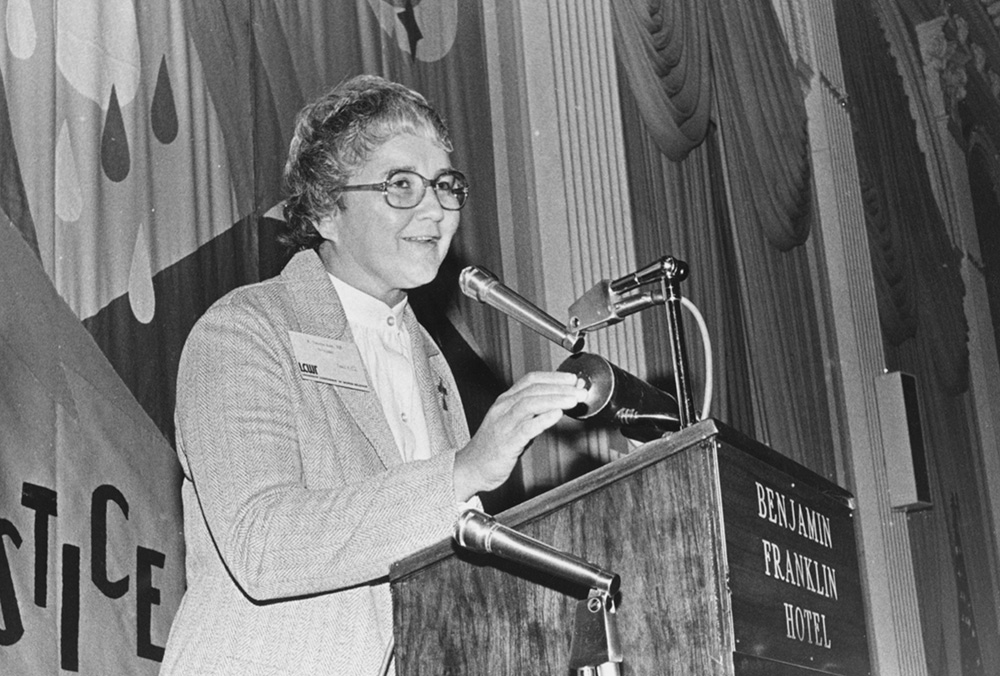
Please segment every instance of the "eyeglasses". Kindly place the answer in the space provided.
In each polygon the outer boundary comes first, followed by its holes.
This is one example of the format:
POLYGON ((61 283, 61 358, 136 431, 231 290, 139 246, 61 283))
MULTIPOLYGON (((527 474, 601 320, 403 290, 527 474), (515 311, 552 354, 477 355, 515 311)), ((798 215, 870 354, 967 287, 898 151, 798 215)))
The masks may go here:
POLYGON ((452 169, 441 173, 431 180, 415 172, 409 171, 394 171, 382 183, 343 186, 342 191, 381 191, 388 206, 399 209, 411 209, 420 204, 425 196, 427 187, 432 187, 442 209, 452 211, 461 210, 467 200, 469 191, 468 179, 460 172, 452 169))

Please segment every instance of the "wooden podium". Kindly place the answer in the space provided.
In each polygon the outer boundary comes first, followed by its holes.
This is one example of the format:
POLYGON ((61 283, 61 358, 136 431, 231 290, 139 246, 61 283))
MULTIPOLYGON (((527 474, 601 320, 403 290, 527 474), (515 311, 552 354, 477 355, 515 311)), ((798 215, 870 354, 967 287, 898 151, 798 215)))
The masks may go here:
MULTIPOLYGON (((823 674, 865 676, 870 670, 850 493, 787 458, 716 421, 707 420, 639 448, 624 457, 496 516, 498 522, 620 575, 622 581, 616 616, 624 655, 623 675, 700 674, 801 676, 823 674)), ((447 540, 394 564, 391 571, 398 676, 567 675, 577 602, 589 591, 489 555, 471 554, 447 540)))

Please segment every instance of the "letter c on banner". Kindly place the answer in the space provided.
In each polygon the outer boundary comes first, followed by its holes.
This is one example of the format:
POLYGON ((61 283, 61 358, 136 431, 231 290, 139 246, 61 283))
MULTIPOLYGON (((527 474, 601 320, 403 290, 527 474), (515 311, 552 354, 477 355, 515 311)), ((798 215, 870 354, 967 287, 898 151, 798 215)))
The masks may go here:
POLYGON ((129 576, 127 575, 115 581, 108 580, 107 559, 108 530, 107 525, 107 502, 113 502, 118 505, 127 520, 129 511, 128 502, 120 491, 112 485, 104 484, 94 490, 92 498, 91 525, 91 572, 92 580, 96 587, 109 598, 114 599, 124 596, 129 590, 129 576))

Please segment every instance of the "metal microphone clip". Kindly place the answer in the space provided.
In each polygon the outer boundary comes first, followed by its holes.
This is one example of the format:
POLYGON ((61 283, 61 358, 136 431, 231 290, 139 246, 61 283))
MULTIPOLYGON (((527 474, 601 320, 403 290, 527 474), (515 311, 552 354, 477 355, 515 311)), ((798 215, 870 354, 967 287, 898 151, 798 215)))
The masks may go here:
POLYGON ((662 288, 643 292, 631 293, 643 286, 665 280, 675 283, 684 280, 688 274, 687 264, 671 256, 664 256, 636 271, 612 280, 601 280, 572 304, 569 309, 569 328, 581 332, 591 331, 616 324, 629 315, 667 302, 668 297, 662 288))

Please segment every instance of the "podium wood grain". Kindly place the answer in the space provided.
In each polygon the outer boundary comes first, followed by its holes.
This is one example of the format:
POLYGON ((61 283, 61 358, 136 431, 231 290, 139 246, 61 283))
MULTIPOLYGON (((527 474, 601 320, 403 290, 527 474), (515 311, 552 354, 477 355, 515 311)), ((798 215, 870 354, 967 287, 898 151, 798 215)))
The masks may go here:
MULTIPOLYGON (((662 440, 649 443, 629 455, 497 516, 499 522, 622 576, 617 617, 625 659, 624 674, 734 674, 734 658, 745 674, 760 668, 754 658, 738 654, 734 635, 719 468, 720 452, 737 452, 719 440, 728 437, 775 471, 803 471, 798 465, 715 421, 704 421, 662 440)), ((576 605, 589 591, 491 556, 468 553, 445 541, 394 564, 389 576, 393 595, 397 676, 567 674, 576 605)), ((806 472, 808 478, 834 499, 842 501, 848 495, 834 485, 806 472)), ((804 673, 800 668, 769 665, 791 675, 804 673)))

